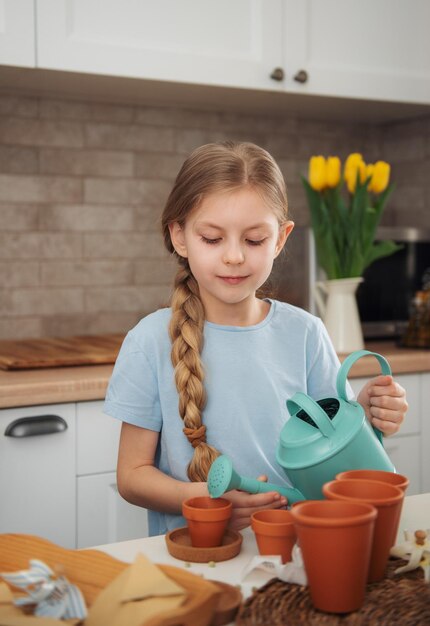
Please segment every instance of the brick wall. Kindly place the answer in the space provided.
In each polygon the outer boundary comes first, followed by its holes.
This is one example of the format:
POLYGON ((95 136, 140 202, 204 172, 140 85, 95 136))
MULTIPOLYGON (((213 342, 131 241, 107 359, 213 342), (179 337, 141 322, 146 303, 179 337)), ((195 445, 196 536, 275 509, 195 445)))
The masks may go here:
POLYGON ((0 337, 30 337, 126 331, 144 315, 167 303, 175 265, 164 250, 159 230, 159 218, 173 180, 184 158, 194 147, 210 141, 236 139, 256 142, 270 151, 279 163, 287 182, 292 217, 298 225, 283 257, 277 262, 272 282, 276 296, 305 307, 307 300, 306 281, 307 273, 305 231, 309 216, 299 177, 307 168, 307 159, 313 154, 339 154, 343 159, 350 151, 363 151, 366 160, 385 158, 393 164, 393 174, 397 187, 384 220, 387 224, 430 226, 426 213, 430 204, 430 117, 410 122, 378 126, 299 120, 288 116, 278 117, 133 106, 32 98, 0 94, 0 337))

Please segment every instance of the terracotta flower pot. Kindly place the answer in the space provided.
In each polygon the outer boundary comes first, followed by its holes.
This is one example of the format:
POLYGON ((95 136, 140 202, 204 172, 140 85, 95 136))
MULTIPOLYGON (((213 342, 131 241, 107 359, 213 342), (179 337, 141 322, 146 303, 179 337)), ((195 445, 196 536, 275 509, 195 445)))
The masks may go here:
POLYGON ((396 486, 381 482, 362 479, 344 479, 328 482, 323 485, 323 494, 331 500, 354 501, 366 502, 375 506, 378 512, 375 526, 368 580, 370 582, 381 581, 384 577, 390 549, 395 544, 404 496, 404 492, 396 486))
POLYGON ((374 524, 378 512, 373 506, 365 503, 319 500, 300 502, 291 510, 302 554, 310 590, 311 598, 315 608, 325 612, 344 613, 358 610, 363 604, 371 552, 374 524))
POLYGON ((286 510, 281 509, 271 510, 259 510, 251 515, 251 526, 255 534, 259 552, 262 555, 281 555, 283 563, 291 560, 291 555, 292 549, 296 540, 296 534, 294 526, 294 521, 291 512, 286 510))
POLYGON ((192 546, 197 547, 213 547, 220 546, 232 512, 232 503, 224 498, 196 497, 184 501, 182 505, 182 511, 183 515, 186 519, 191 540, 192 546))
POLYGON ((406 476, 392 472, 380 470, 357 469, 357 470, 344 471, 336 475, 336 479, 340 480, 347 479, 361 479, 382 481, 397 486, 405 492, 409 484, 409 480, 406 476))

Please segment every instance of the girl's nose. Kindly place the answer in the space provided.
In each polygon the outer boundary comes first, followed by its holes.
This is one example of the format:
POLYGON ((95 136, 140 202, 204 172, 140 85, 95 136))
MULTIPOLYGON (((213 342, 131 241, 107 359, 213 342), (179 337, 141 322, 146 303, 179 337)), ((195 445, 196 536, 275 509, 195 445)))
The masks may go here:
POLYGON ((224 263, 228 264, 235 265, 243 263, 245 259, 243 250, 240 244, 231 243, 225 248, 223 258, 224 263))

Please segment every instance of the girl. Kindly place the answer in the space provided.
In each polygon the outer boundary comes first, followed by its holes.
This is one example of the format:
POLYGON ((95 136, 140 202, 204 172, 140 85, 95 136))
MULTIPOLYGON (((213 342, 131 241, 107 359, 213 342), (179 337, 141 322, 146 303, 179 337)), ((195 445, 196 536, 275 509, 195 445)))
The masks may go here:
MULTIPOLYGON (((119 493, 128 501, 149 509, 149 531, 152 536, 185 524, 181 514, 181 502, 190 497, 208 495, 206 479, 211 464, 220 452, 230 457, 238 473, 286 485, 286 476, 274 457, 281 429, 288 416, 285 401, 297 391, 304 391, 316 399, 336 395, 335 383, 339 362, 321 320, 298 308, 272 299, 260 299, 255 293, 265 282, 294 225, 288 218, 285 183, 278 167, 268 152, 250 143, 207 144, 195 150, 182 165, 161 218, 165 244, 179 262, 170 309, 164 308, 144 318, 126 337, 117 360, 106 398, 105 413, 122 420, 117 475, 119 493)), ((397 431, 407 408, 404 390, 388 376, 379 376, 368 382, 357 397, 371 422, 387 435, 397 431)), ((241 529, 249 524, 251 515, 256 509, 284 507, 287 501, 277 493, 250 494, 233 490, 225 495, 233 502, 232 528, 241 529)))

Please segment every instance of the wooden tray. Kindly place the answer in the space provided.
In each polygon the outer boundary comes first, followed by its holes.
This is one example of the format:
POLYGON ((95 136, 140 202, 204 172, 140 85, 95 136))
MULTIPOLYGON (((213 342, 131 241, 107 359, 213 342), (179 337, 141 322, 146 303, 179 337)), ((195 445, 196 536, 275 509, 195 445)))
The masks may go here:
POLYGON ((228 560, 236 556, 240 552, 243 536, 238 532, 228 529, 224 535, 222 545, 217 547, 203 548, 192 546, 187 526, 169 531, 165 537, 167 548, 171 556, 185 561, 194 562, 208 562, 212 561, 217 562, 228 560))
MULTIPOLYGON (((30 558, 40 559, 54 569, 59 565, 67 578, 78 586, 83 594, 88 606, 90 606, 100 591, 129 565, 96 550, 68 550, 35 536, 16 534, 2 534, 0 538, 0 571, 5 572, 28 568, 30 558)), ((219 600, 220 588, 196 575, 172 566, 157 565, 162 571, 185 589, 189 594, 187 599, 181 607, 145 622, 145 626, 176 626, 180 624, 184 626, 210 626, 219 600)))
POLYGON ((59 338, 53 338, 18 340, 0 340, 0 368, 6 370, 34 369, 64 366, 107 364, 114 363, 124 338, 123 334, 94 335, 59 338))

